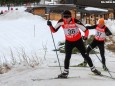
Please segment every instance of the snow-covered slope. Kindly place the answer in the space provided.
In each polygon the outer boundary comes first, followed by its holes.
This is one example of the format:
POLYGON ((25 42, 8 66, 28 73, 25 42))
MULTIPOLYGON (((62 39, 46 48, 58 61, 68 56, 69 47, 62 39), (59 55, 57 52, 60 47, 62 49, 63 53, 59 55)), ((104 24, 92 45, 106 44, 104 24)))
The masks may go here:
MULTIPOLYGON (((21 50, 23 48, 28 53, 34 52, 38 52, 39 50, 43 50, 43 45, 44 45, 48 48, 46 49, 52 50, 54 49, 51 35, 49 27, 47 25, 47 21, 42 18, 43 17, 33 15, 29 13, 25 12, 22 10, 12 10, 14 11, 10 11, 5 14, 6 15, 1 15, 0 18, 0 35, 1 39, 0 48, 0 55, 4 55, 3 54, 8 56, 10 52, 10 49, 12 49, 15 54, 17 50, 21 50)), ((59 33, 61 35, 57 35, 55 34, 54 36, 56 44, 57 45, 59 41, 64 40, 63 32, 64 31, 60 30, 59 31, 57 34, 59 33)), ((54 24, 57 22, 55 21, 52 23, 54 24)))

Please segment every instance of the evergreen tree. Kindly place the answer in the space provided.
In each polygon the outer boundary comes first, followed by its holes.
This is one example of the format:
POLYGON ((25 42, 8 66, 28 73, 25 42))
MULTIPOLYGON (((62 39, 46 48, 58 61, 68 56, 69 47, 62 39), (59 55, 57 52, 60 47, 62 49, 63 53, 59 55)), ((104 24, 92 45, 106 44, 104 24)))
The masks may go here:
POLYGON ((1 6, 11 4, 17 5, 21 5, 29 3, 38 3, 42 0, 0 0, 0 4, 1 6))

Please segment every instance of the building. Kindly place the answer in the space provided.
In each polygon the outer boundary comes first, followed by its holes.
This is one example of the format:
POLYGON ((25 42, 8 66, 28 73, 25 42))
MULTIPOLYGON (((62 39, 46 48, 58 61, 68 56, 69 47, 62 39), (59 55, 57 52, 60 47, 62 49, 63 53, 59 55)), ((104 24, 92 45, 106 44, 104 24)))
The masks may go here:
POLYGON ((72 14, 73 15, 71 16, 76 18, 76 5, 71 4, 67 4, 63 5, 64 4, 60 4, 58 5, 41 5, 34 7, 28 7, 27 10, 28 11, 33 14, 36 15, 38 15, 44 17, 45 19, 56 20, 60 20, 58 19, 62 18, 62 12, 65 10, 70 10, 72 14))
POLYGON ((95 24, 100 17, 102 17, 106 19, 110 18, 111 19, 115 19, 115 0, 62 0, 65 1, 65 4, 71 3, 69 4, 75 4, 77 8, 77 12, 80 13, 80 19, 81 21, 84 17, 86 22, 86 23, 90 23, 90 25, 93 19, 93 23, 91 24, 95 24), (88 7, 95 7, 103 9, 107 9, 108 11, 109 12, 99 11, 94 10, 90 11, 86 11, 85 8, 88 7))
MULTIPOLYGON (((105 18, 106 19, 110 18, 111 19, 115 19, 115 0, 48 0, 51 1, 56 1, 64 4, 59 4, 55 5, 57 4, 49 5, 41 5, 34 7, 32 7, 30 11, 32 11, 30 12, 36 15, 39 15, 45 18, 46 19, 57 20, 61 18, 62 17, 61 13, 65 10, 67 9, 71 11, 74 18, 75 17, 76 17, 82 21, 82 19, 85 19, 85 23, 94 24, 96 24, 97 20, 101 17, 105 18), (107 11, 91 10, 89 11, 90 10, 85 10, 86 7, 97 7, 99 8, 109 10, 107 11)), ((44 2, 44 0, 40 0, 43 2, 44 2)))

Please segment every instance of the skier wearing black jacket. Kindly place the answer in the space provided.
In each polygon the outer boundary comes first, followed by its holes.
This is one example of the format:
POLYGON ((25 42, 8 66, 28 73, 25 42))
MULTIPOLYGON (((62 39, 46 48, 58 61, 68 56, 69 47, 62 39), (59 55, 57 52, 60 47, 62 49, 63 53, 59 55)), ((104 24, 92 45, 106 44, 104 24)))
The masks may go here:
POLYGON ((74 47, 78 48, 78 49, 83 57, 87 61, 89 66, 90 66, 92 72, 98 75, 99 75, 102 73, 96 69, 92 62, 92 61, 88 55, 87 55, 85 47, 83 43, 82 37, 80 32, 79 28, 83 31, 84 31, 85 34, 84 39, 87 39, 88 34, 88 30, 84 27, 82 23, 76 19, 71 17, 71 12, 67 10, 65 12, 64 10, 63 17, 63 18, 59 20, 55 27, 53 27, 51 21, 47 21, 47 24, 50 28, 52 32, 57 32, 60 27, 62 26, 62 27, 64 31, 66 40, 65 43, 65 55, 66 53, 65 57, 64 66, 64 70, 62 74, 58 75, 59 78, 67 78, 67 77, 69 73, 69 67, 70 61, 72 50, 74 47))
MULTIPOLYGON (((90 43, 87 49, 87 53, 89 56, 89 52, 94 48, 97 46, 99 48, 101 57, 102 59, 103 68, 105 71, 108 70, 106 66, 105 54, 104 56, 105 52, 104 45, 104 43, 106 36, 112 35, 111 31, 106 27, 108 26, 105 26, 105 23, 103 18, 101 18, 100 20, 99 18, 99 23, 97 25, 89 26, 85 27, 88 29, 96 29, 96 33, 92 42, 91 41, 91 45, 90 43)), ((87 64, 87 62, 84 58, 84 62, 79 64, 78 66, 83 66, 84 68, 87 64)))

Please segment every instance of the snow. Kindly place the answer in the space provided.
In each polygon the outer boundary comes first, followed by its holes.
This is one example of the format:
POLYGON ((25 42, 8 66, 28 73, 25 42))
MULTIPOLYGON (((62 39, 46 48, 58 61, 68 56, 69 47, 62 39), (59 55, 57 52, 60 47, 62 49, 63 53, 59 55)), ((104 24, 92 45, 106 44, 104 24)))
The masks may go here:
POLYGON ((99 8, 91 7, 86 7, 85 10, 94 11, 103 11, 108 12, 108 10, 99 8))
MULTIPOLYGON (((0 35, 2 39, 1 38, 1 43, 0 54, 1 56, 4 52, 5 56, 6 54, 7 56, 10 51, 11 48, 14 52, 17 50, 21 50, 23 48, 29 53, 37 51, 43 50, 43 45, 46 45, 47 47, 47 49, 52 50, 54 49, 51 35, 50 30, 46 23, 47 23, 47 21, 39 16, 35 16, 29 13, 25 12, 22 10, 13 10, 15 11, 10 11, 5 14, 1 15, 0 20, 0 33, 1 33, 0 35)), ((64 39, 63 32, 62 30, 58 30, 60 31, 56 34, 60 33, 60 39, 55 33, 54 35, 56 44, 57 46, 58 42, 64 39)), ((53 21, 53 24, 57 23, 55 22, 57 21, 53 21)))
POLYGON ((52 5, 56 4, 58 3, 55 3, 59 1, 55 1, 53 0, 49 1, 41 0, 40 3, 41 4, 52 5))
POLYGON ((112 20, 112 22, 109 18, 106 22, 105 20, 107 27, 109 27, 112 33, 115 33, 115 28, 114 30, 115 24, 115 20, 112 20))
MULTIPOLYGON (((5 62, 5 57, 9 63, 12 61, 11 50, 13 54, 17 61, 19 61, 18 52, 20 52, 24 50, 27 56, 31 57, 36 53, 39 58, 40 62, 37 66, 33 67, 31 67, 24 63, 13 65, 12 64, 12 68, 9 72, 2 74, 0 74, 0 86, 76 86, 98 86, 96 85, 105 86, 110 86, 108 85, 114 86, 114 80, 108 78, 104 78, 99 76, 95 76, 91 75, 94 74, 91 72, 89 67, 84 68, 78 67, 70 67, 70 70, 69 79, 49 79, 55 77, 59 74, 60 74, 60 70, 59 67, 50 67, 53 66, 58 66, 58 63, 55 52, 52 51, 54 48, 52 39, 49 27, 46 25, 47 21, 41 17, 39 16, 33 15, 24 11, 26 7, 18 7, 19 10, 11 10, 6 13, 2 15, 0 15, 0 64, 5 62), (45 57, 47 59, 44 59, 44 55, 45 52, 44 47, 47 48, 46 56, 45 57), (32 80, 35 79, 35 81, 32 80)), ((115 66, 115 60, 114 55, 113 53, 106 50, 105 57, 106 55, 107 64, 108 68, 112 71, 115 71, 114 64, 115 66)), ((97 68, 99 70, 104 74, 110 76, 108 73, 102 70, 102 66, 95 54, 91 55, 90 55, 92 60, 94 64, 97 68)), ((60 29, 57 33, 53 34, 55 41, 57 47, 59 41, 64 41, 64 36, 62 28, 60 28, 60 29)), ((84 60, 80 54, 73 54, 71 60, 71 65, 74 65, 78 64, 84 60)), ((113 21, 107 20, 106 22, 107 26, 113 31, 114 34, 115 30, 114 28, 115 26, 115 21, 113 21)), ((61 53, 58 52, 60 63, 63 66, 64 60, 65 55, 61 53)), ((0 7, 1 11, 3 9, 8 9, 5 7, 0 7)), ((110 72, 114 78, 115 77, 115 73, 110 72)), ((57 21, 52 21, 53 25, 55 25, 57 21)), ((94 34, 93 31, 89 33, 91 34, 89 35, 94 34)), ((99 53, 97 55, 100 57, 99 53)), ((62 68, 63 71, 63 67, 62 68)))

